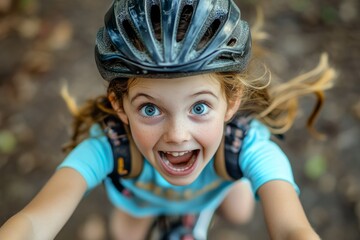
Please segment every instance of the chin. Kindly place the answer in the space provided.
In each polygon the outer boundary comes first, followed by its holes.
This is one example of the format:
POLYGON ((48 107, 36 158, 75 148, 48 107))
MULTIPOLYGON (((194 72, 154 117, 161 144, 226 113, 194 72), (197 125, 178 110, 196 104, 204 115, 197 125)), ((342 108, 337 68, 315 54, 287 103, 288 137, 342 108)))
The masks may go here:
POLYGON ((192 184, 197 178, 198 177, 200 173, 198 174, 191 174, 191 176, 179 176, 173 177, 175 176, 162 175, 165 179, 166 180, 171 184, 177 186, 184 186, 192 184))

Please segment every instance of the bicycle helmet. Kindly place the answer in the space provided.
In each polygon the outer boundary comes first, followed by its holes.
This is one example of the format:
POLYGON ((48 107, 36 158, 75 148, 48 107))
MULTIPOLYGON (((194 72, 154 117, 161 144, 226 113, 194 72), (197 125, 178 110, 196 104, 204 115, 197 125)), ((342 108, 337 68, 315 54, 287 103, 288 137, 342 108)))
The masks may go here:
POLYGON ((98 69, 103 78, 108 81, 117 78, 139 76, 153 78, 163 77, 168 78, 192 75, 209 72, 238 72, 243 71, 250 57, 251 43, 250 31, 247 22, 241 20, 240 10, 232 0, 115 0, 105 16, 105 26, 99 29, 96 40, 95 57, 98 69))

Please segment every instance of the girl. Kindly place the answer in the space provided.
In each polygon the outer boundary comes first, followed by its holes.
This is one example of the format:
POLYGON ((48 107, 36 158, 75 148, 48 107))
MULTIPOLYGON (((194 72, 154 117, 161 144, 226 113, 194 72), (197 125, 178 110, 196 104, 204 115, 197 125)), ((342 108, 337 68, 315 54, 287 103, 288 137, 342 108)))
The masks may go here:
POLYGON ((318 103, 309 121, 310 127, 322 103, 322 91, 330 86, 335 72, 327 66, 327 60, 325 55, 316 69, 285 84, 270 88, 270 78, 267 69, 260 79, 252 77, 257 69, 248 64, 252 47, 249 26, 240 17, 240 11, 232 0, 152 0, 115 0, 105 17, 105 27, 98 31, 95 52, 97 65, 103 78, 109 82, 107 94, 88 102, 82 109, 77 109, 68 97, 68 104, 75 117, 73 136, 67 149, 72 150, 38 195, 21 211, 6 222, 0 231, 0 239, 53 239, 73 212, 84 194, 103 182, 110 200, 115 206, 109 225, 113 239, 143 239, 155 217, 162 215, 197 213, 207 210, 219 209, 220 214, 233 223, 247 222, 251 216, 254 198, 260 199, 271 239, 319 239, 307 220, 298 197, 298 188, 294 181, 288 159, 276 144, 270 140, 270 132, 283 133, 291 127, 296 115, 297 97, 314 92, 318 98, 318 103))

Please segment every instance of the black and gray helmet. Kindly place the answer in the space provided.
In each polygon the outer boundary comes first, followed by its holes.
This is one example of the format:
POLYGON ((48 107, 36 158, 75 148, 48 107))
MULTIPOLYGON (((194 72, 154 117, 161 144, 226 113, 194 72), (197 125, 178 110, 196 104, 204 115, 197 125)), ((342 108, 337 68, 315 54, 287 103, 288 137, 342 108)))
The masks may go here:
POLYGON ((100 29, 97 35, 95 54, 96 62, 101 75, 105 80, 109 81, 115 78, 143 76, 151 78, 158 77, 164 77, 168 78, 192 75, 209 72, 238 72, 243 71, 250 57, 251 47, 251 38, 248 23, 242 20, 240 11, 232 0, 115 0, 105 17, 105 26, 100 29))

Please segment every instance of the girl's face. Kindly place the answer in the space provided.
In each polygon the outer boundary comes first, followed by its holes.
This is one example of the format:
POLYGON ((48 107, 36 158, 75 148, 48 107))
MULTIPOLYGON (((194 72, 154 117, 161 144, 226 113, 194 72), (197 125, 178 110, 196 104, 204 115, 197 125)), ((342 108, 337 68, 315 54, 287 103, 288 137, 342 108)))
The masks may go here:
POLYGON ((132 136, 139 150, 157 171, 170 183, 176 185, 186 185, 192 183, 199 175, 206 165, 214 155, 222 139, 224 122, 230 119, 238 107, 239 103, 227 103, 221 88, 219 81, 208 75, 195 76, 171 79, 138 79, 123 98, 123 108, 118 109, 119 116, 125 124, 129 124, 132 136))

